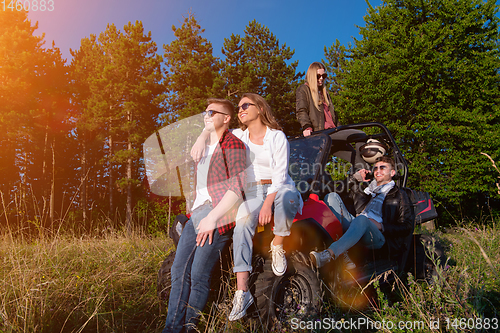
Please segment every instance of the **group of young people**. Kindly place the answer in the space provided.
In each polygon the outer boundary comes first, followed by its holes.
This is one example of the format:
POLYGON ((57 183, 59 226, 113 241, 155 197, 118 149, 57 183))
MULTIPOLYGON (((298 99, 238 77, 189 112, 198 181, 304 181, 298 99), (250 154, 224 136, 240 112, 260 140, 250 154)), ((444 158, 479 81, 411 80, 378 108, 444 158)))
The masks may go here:
MULTIPOLYGON (((290 150, 287 138, 274 118, 270 107, 264 98, 256 94, 246 93, 241 98, 235 110, 231 102, 224 99, 209 99, 207 108, 203 113, 205 127, 192 148, 191 155, 196 163, 196 195, 191 210, 191 215, 182 232, 171 271, 171 287, 166 324, 163 332, 194 332, 200 315, 208 299, 211 275, 225 245, 232 239, 233 243, 234 272, 237 278, 237 290, 234 296, 232 310, 227 319, 231 321, 241 319, 254 301, 249 289, 248 282, 252 267, 253 238, 258 225, 267 225, 274 218, 273 239, 270 245, 273 273, 278 276, 284 275, 288 267, 282 241, 289 235, 294 216, 301 211, 303 205, 302 198, 288 172, 290 150), (229 130, 229 123, 236 115, 240 125, 239 129, 229 130)), ((327 75, 323 64, 315 62, 310 65, 306 75, 306 82, 297 89, 297 117, 301 125, 305 137, 316 131, 338 126, 338 120, 325 85, 327 75)), ((381 224, 379 216, 371 213, 362 218, 363 225, 355 228, 355 235, 350 235, 348 244, 359 241, 365 234, 372 233, 364 238, 373 239, 373 226, 369 225, 370 221, 381 224)), ((387 175, 391 176, 394 166, 386 161, 380 163, 375 179, 380 179, 384 182, 371 188, 372 193, 386 193, 394 187, 393 181, 388 190, 387 175)), ((319 253, 311 252, 311 260, 320 266, 343 253, 348 245, 342 244, 319 253)), ((342 218, 342 207, 337 212, 346 230, 358 219, 353 217, 342 218)), ((370 211, 382 209, 378 201, 376 206, 368 204, 370 211)), ((365 180, 366 169, 357 173, 361 180, 365 180)), ((327 204, 333 209, 335 198, 331 198, 327 204)), ((377 246, 383 241, 377 232, 377 246)), ((380 234, 384 230, 374 224, 380 234)))

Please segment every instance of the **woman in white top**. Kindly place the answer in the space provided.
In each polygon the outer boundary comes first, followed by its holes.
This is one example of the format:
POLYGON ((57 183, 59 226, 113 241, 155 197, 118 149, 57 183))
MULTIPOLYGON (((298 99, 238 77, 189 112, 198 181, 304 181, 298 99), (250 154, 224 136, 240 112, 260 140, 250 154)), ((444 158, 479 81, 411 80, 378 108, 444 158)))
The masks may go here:
POLYGON ((270 222, 274 211, 274 227, 273 232, 275 236, 271 244, 272 269, 275 275, 281 276, 286 272, 287 266, 283 244, 284 238, 290 234, 290 228, 297 211, 301 210, 303 203, 300 195, 288 173, 288 165, 290 151, 288 140, 273 116, 270 107, 264 98, 256 94, 245 93, 238 104, 238 119, 242 128, 231 131, 246 144, 249 151, 251 164, 247 170, 247 187, 245 193, 246 201, 240 206, 236 219, 236 224, 233 234, 233 249, 235 266, 233 270, 237 276, 237 290, 233 302, 233 308, 228 320, 237 320, 244 316, 248 307, 253 303, 253 298, 248 289, 247 283, 252 267, 253 238, 257 224, 264 225, 270 222))
MULTIPOLYGON (((303 205, 302 198, 288 172, 290 150, 288 140, 273 116, 269 105, 261 96, 251 93, 245 93, 238 104, 238 118, 240 125, 240 129, 232 130, 232 134, 239 138, 247 145, 248 166, 247 173, 247 184, 245 192, 246 201, 240 205, 236 219, 236 225, 233 232, 234 271, 237 277, 237 291, 234 297, 232 310, 229 316, 229 321, 238 320, 244 316, 248 308, 254 301, 247 284, 252 267, 253 237, 258 223, 262 226, 270 222, 274 211, 274 227, 273 232, 275 236, 271 244, 272 269, 275 275, 280 276, 286 272, 287 264, 283 244, 284 238, 290 234, 290 228, 296 213, 301 211, 303 205)), ((193 148, 192 155, 199 156, 199 152, 204 141, 202 135, 193 148)))

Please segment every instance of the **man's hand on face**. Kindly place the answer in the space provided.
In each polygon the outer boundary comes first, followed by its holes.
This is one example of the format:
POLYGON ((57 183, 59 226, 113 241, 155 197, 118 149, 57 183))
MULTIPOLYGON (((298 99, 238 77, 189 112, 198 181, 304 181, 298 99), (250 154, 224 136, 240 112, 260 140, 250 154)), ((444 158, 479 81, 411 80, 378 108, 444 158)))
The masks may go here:
POLYGON ((200 222, 198 228, 198 232, 196 240, 196 245, 202 247, 205 243, 208 238, 209 244, 212 244, 214 230, 216 226, 216 220, 212 219, 209 213, 205 218, 203 218, 200 222))
POLYGON ((370 171, 365 169, 361 169, 354 174, 354 178, 359 181, 368 181, 367 176, 370 172, 370 171))

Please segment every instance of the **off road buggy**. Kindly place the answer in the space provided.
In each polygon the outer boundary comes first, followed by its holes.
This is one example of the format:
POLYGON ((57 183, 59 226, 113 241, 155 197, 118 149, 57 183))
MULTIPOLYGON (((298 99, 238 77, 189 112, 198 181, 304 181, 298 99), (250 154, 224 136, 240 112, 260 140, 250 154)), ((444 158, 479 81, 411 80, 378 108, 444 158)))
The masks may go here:
MULTIPOLYGON (((408 249, 402 253, 389 253, 386 246, 379 250, 368 250, 359 244, 348 251, 357 268, 347 271, 343 266, 343 259, 335 260, 318 271, 310 263, 309 254, 310 250, 323 250, 342 235, 342 225, 322 200, 326 194, 335 191, 341 179, 361 168, 370 169, 370 165, 359 152, 381 154, 375 147, 366 150, 368 140, 378 142, 395 161, 397 172, 394 179, 399 187, 404 189, 412 202, 416 225, 432 219, 437 216, 428 193, 414 191, 405 187, 409 176, 407 164, 388 129, 378 122, 343 126, 315 133, 308 137, 298 137, 290 140, 290 165, 289 172, 304 199, 304 207, 301 215, 297 215, 284 245, 288 261, 288 269, 285 275, 278 277, 272 273, 269 251, 269 245, 273 236, 270 224, 257 232, 254 240, 253 271, 251 275, 251 290, 254 296, 255 306, 253 313, 268 323, 275 320, 285 320, 289 317, 311 317, 319 314, 324 295, 330 295, 338 306, 359 307, 366 297, 360 295, 360 290, 374 277, 387 272, 389 280, 398 274, 410 272, 418 279, 429 279, 435 272, 434 263, 425 252, 434 251, 433 256, 444 262, 442 250, 432 237, 416 234, 408 235, 408 249)), ((168 301, 170 270, 175 255, 173 251, 164 261, 158 273, 158 294, 164 302, 168 301)), ((214 291, 225 292, 226 284, 221 284, 220 276, 231 272, 231 248, 221 258, 221 271, 212 284, 214 291)), ((170 233, 176 245, 183 225, 188 218, 184 216, 178 216, 170 233)), ((347 198, 343 201, 349 206, 347 198)))

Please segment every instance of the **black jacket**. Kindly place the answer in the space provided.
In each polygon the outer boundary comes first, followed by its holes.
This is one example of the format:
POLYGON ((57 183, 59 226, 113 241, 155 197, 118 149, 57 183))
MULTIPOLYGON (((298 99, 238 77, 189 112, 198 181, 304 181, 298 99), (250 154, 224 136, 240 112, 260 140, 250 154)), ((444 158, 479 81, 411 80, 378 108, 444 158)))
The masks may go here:
MULTIPOLYGON (((299 122, 303 131, 308 128, 312 128, 314 132, 315 131, 323 130, 325 123, 325 116, 323 110, 319 110, 317 106, 312 98, 311 91, 308 85, 302 84, 296 91, 296 115, 299 122)), ((338 121, 329 95, 328 94, 329 104, 329 109, 335 126, 338 126, 338 121)))
MULTIPOLYGON (((400 265, 404 266, 407 257, 402 253, 407 253, 410 243, 414 228, 415 216, 410 202, 406 192, 395 185, 387 194, 384 200, 382 210, 382 214, 384 229, 383 233, 386 240, 386 244, 391 257, 396 257, 400 265)), ((372 197, 364 193, 361 187, 362 183, 358 183, 354 178, 349 178, 349 186, 344 186, 344 189, 350 188, 348 195, 353 201, 355 211, 356 215, 362 212, 372 197)))

